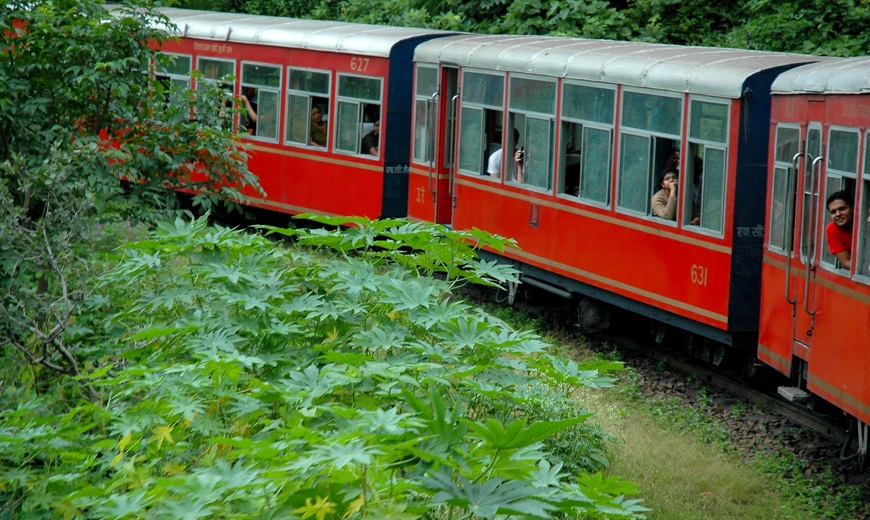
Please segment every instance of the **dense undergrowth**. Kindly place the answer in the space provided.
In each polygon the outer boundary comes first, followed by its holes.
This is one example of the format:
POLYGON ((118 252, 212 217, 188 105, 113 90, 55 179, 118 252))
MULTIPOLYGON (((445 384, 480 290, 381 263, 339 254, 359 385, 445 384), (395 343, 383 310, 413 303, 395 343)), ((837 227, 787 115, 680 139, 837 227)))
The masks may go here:
POLYGON ((348 231, 268 230, 288 234, 313 250, 285 249, 260 236, 180 219, 161 225, 148 237, 125 246, 112 269, 82 303, 75 325, 63 339, 74 348, 84 375, 76 380, 26 365, 5 345, 0 353, 3 400, 0 411, 0 518, 186 518, 318 518, 627 518, 644 516, 633 484, 601 474, 606 465, 604 434, 587 422, 590 413, 570 398, 575 388, 611 385, 607 373, 621 364, 604 361, 581 364, 550 355, 547 343, 534 333, 515 329, 490 314, 451 298, 451 287, 472 280, 493 282, 513 276, 508 270, 476 260, 467 238, 500 248, 507 240, 398 221, 368 224, 358 219, 348 231), (444 279, 417 275, 444 272, 444 279))

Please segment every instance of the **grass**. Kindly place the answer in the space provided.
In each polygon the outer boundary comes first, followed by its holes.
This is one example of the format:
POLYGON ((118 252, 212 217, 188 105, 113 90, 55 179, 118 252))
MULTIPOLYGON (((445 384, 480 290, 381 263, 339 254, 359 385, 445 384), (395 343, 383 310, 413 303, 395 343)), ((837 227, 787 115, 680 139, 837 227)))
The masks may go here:
MULTIPOLYGON (((651 509, 647 516, 649 520, 853 520, 870 518, 870 493, 865 487, 841 485, 832 474, 822 479, 805 476, 805 464, 787 451, 776 454, 759 454, 754 457, 743 456, 728 440, 728 433, 724 426, 702 411, 709 398, 702 390, 698 395, 698 408, 688 407, 675 400, 652 400, 643 396, 634 378, 635 374, 629 369, 623 374, 617 387, 607 391, 581 389, 576 397, 595 414, 594 422, 617 441, 609 447, 610 468, 608 472, 639 484, 643 505, 651 509)), ((487 310, 515 326, 537 330, 564 355, 576 358, 602 357, 617 362, 621 358, 617 349, 594 354, 569 331, 553 330, 541 319, 508 308, 487 306, 487 310)), ((738 414, 745 412, 739 406, 731 412, 738 414)))
POLYGON ((604 393, 583 392, 582 402, 597 413, 595 422, 620 441, 611 451, 612 464, 609 472, 640 484, 645 506, 651 509, 647 517, 651 520, 716 520, 721 519, 812 520, 817 517, 808 516, 800 507, 785 500, 770 485, 770 479, 753 466, 745 464, 712 444, 701 441, 693 425, 679 426, 681 420, 664 421, 664 415, 651 413, 639 403, 625 403, 617 391, 604 393))

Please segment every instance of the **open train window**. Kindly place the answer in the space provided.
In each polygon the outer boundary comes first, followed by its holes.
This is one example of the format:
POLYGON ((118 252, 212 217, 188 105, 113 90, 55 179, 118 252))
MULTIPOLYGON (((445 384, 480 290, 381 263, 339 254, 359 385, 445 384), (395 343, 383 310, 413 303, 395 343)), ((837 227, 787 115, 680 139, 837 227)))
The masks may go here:
MULTIPOLYGON (((199 57, 197 61, 197 68, 201 75, 201 82, 197 83, 197 88, 201 89, 206 85, 218 86, 225 91, 226 95, 222 107, 215 107, 216 114, 221 120, 224 127, 229 128, 232 122, 230 116, 232 112, 226 109, 231 107, 234 88, 233 79, 235 75, 235 61, 229 60, 203 57, 199 57)), ((198 114, 197 117, 202 118, 204 114, 198 114)))
POLYGON ((721 234, 724 229, 726 196, 727 148, 729 121, 729 104, 719 101, 694 98, 690 102, 688 138, 688 154, 683 159, 685 166, 685 174, 682 183, 686 194, 683 198, 683 223, 721 234))
POLYGON ((613 143, 612 144, 615 108, 615 89, 585 84, 564 83, 563 88, 562 115, 562 126, 560 150, 559 192, 568 195, 576 196, 584 200, 606 205, 610 204, 610 186, 613 143))
POLYGON ((515 75, 511 77, 509 103, 510 107, 508 127, 516 130, 519 136, 513 147, 522 151, 522 162, 518 162, 512 157, 505 157, 505 163, 510 165, 515 174, 512 180, 534 187, 550 191, 553 185, 553 170, 556 93, 556 82, 552 81, 515 75))
POLYGON ((854 216, 853 233, 857 230, 857 250, 854 256, 856 279, 866 284, 870 284, 870 221, 870 174, 870 131, 865 131, 865 143, 860 198, 860 203, 856 203, 856 211, 854 216))
MULTIPOLYGON (((654 193, 660 189, 659 180, 666 168, 674 166, 668 163, 679 157, 680 131, 682 124, 682 97, 678 95, 669 96, 631 90, 626 89, 623 95, 620 140, 621 146, 617 192, 617 206, 628 212, 646 216, 652 214, 651 200, 654 193)), ((676 220, 675 211, 673 217, 666 220, 676 220)))
POLYGON ((361 155, 372 158, 380 156, 381 141, 380 137, 382 86, 382 80, 379 78, 339 74, 337 92, 337 112, 335 138, 335 149, 339 152, 361 155))
POLYGON ((413 159, 420 163, 431 163, 434 159, 436 106, 435 98, 438 92, 438 67, 418 65, 416 70, 415 93, 413 159))
POLYGON ((330 72, 304 69, 288 68, 288 78, 287 101, 285 120, 285 141, 296 145, 323 148, 327 148, 330 123, 329 110, 330 83, 331 79, 330 72))
POLYGON ((166 53, 159 53, 156 59, 154 70, 155 79, 162 85, 164 100, 169 103, 179 106, 186 106, 187 94, 191 87, 191 76, 192 56, 166 53))
POLYGON ((281 67, 274 65, 248 63, 242 62, 242 71, 240 98, 243 102, 242 106, 245 110, 241 117, 240 128, 247 130, 248 135, 277 142, 278 136, 279 104, 281 84, 281 67))
MULTIPOLYGON (((511 141, 511 135, 503 136, 504 76, 465 70, 462 79, 458 159, 458 169, 462 173, 500 178, 506 167, 510 179, 513 152, 503 153, 504 137, 511 141)), ((507 142, 508 150, 513 150, 513 143, 507 142)))
POLYGON ((797 178, 794 166, 794 158, 800 148, 800 130, 798 126, 780 125, 776 128, 775 141, 775 153, 773 167, 773 187, 771 195, 770 216, 767 235, 770 250, 790 251, 792 247, 794 230, 794 216, 797 178))
MULTIPOLYGON (((857 130, 839 127, 830 127, 828 135, 828 142, 825 173, 824 194, 819 205, 819 220, 822 224, 821 230, 824 230, 831 221, 828 210, 824 203, 830 195, 842 190, 848 192, 854 201, 856 192, 859 152, 859 134, 857 130)), ((822 265, 842 269, 839 274, 850 275, 831 253, 826 239, 821 239, 820 243, 822 265)), ((852 230, 857 229, 860 218, 857 209, 857 205, 853 204, 853 215, 852 230)))

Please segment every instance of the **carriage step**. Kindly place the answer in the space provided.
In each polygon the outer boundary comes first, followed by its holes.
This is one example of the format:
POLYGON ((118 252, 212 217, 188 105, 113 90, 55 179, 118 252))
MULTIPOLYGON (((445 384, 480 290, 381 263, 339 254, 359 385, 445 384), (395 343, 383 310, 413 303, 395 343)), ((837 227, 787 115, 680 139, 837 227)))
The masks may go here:
POLYGON ((787 400, 792 402, 803 403, 807 402, 810 397, 809 393, 799 388, 795 387, 786 387, 782 386, 777 389, 779 395, 783 397, 787 400))

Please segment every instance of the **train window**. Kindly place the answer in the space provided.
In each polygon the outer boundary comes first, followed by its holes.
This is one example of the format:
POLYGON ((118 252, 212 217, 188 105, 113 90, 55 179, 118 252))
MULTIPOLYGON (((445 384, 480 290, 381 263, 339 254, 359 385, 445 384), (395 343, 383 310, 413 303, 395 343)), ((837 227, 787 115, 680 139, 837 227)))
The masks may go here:
POLYGON ((726 103, 692 98, 690 102, 688 137, 688 154, 685 158, 685 177, 683 184, 687 196, 683 197, 683 223, 722 234, 724 227, 726 188, 728 123, 730 105, 726 103))
POLYGON ((610 180, 612 149, 612 142, 615 108, 615 89, 578 84, 565 83, 563 87, 562 116, 562 140, 560 148, 560 193, 577 196, 582 199, 607 205, 610 201, 610 180))
POLYGON ((813 167, 816 158, 821 158, 823 148, 821 127, 820 123, 811 123, 808 128, 805 143, 804 179, 802 189, 802 220, 800 237, 801 243, 801 257, 803 262, 807 261, 808 252, 815 241, 815 233, 812 228, 812 221, 815 217, 813 212, 809 210, 815 203, 818 208, 823 201, 819 200, 818 191, 815 186, 813 167))
POLYGON ((157 59, 155 66, 155 75, 156 79, 165 85, 167 92, 171 84, 182 92, 190 89, 190 76, 192 61, 190 56, 165 53, 159 53, 157 59))
POLYGON ((190 118, 190 109, 188 92, 191 86, 191 76, 192 60, 191 56, 162 53, 158 53, 155 60, 154 74, 155 80, 160 84, 161 94, 164 102, 171 105, 175 108, 169 116, 177 120, 186 120, 190 118))
POLYGON ((277 141, 278 135, 279 103, 280 94, 281 70, 280 66, 248 63, 242 62, 242 73, 240 98, 246 111, 241 118, 240 127, 245 128, 249 135, 270 140, 277 141))
POLYGON ((553 184, 553 158, 555 121, 556 87, 555 81, 537 79, 515 76, 510 79, 509 118, 509 127, 517 130, 519 134, 518 142, 513 143, 515 147, 523 151, 523 160, 521 170, 515 160, 507 161, 516 173, 515 180, 521 183, 550 191, 553 184))
MULTIPOLYGON (((859 133, 856 129, 850 129, 833 127, 829 130, 825 180, 825 190, 824 201, 831 194, 841 190, 849 191, 854 199, 857 175, 859 133)), ((822 264, 838 268, 842 267, 828 248, 826 241, 822 241, 824 245, 821 249, 822 264)), ((825 228, 830 219, 827 207, 819 207, 820 220, 823 224, 821 228, 825 228)), ((860 216, 853 205, 853 229, 855 229, 855 222, 859 221, 860 216)))
POLYGON ((416 71, 415 94, 414 131, 413 159, 418 162, 429 163, 433 160, 435 139, 435 96, 438 92, 437 67, 418 65, 416 71))
POLYGON ((858 280, 864 283, 870 283, 870 131, 866 131, 865 136, 864 161, 860 197, 860 204, 856 204, 856 208, 861 208, 854 215, 853 229, 858 231, 857 243, 858 249, 855 258, 855 271, 858 280))
POLYGON ((285 118, 285 141, 296 145, 326 148, 328 139, 329 117, 330 72, 302 69, 288 68, 288 77, 287 104, 285 118))
MULTIPOLYGON (((462 79, 462 107, 460 113, 460 132, 458 157, 460 173, 500 177, 505 166, 513 163, 511 154, 504 154, 502 150, 503 143, 502 134, 504 94, 504 76, 465 70, 462 79)), ((508 143, 508 149, 513 150, 513 143, 508 143)))
POLYGON ((380 135, 382 80, 378 78, 338 74, 336 134, 335 147, 336 151, 354 154, 360 154, 371 157, 380 155, 380 135))
POLYGON ((623 129, 620 133, 620 163, 617 190, 617 207, 631 212, 646 215, 650 215, 653 190, 659 190, 658 179, 666 168, 673 167, 679 171, 680 158, 680 132, 682 117, 682 98, 678 96, 665 96, 630 90, 626 90, 623 95, 621 120, 623 129))
POLYGON ((784 126, 777 126, 775 138, 775 153, 773 169, 773 190, 771 196, 770 219, 768 237, 768 242, 770 249, 785 251, 790 250, 793 238, 793 222, 796 181, 793 159, 800 149, 800 131, 798 127, 784 126))
MULTIPOLYGON (((227 94, 227 98, 224 102, 226 106, 231 106, 232 102, 231 100, 234 89, 233 78, 235 74, 235 61, 201 57, 197 60, 197 67, 200 72, 202 80, 202 84, 198 84, 196 88, 202 88, 204 84, 218 86, 224 90, 227 94)), ((229 118, 230 112, 225 110, 221 109, 219 115, 223 122, 222 124, 229 128, 231 122, 229 118)))

